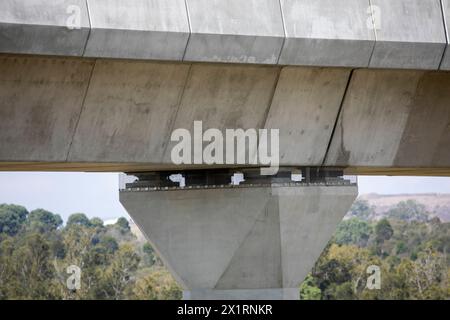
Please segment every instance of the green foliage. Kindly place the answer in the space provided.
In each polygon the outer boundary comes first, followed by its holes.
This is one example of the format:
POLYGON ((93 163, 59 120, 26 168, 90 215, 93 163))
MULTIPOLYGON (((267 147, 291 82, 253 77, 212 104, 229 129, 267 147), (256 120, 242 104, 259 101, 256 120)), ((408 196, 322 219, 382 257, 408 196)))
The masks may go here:
POLYGON ((349 211, 349 216, 363 220, 369 220, 370 218, 374 213, 374 207, 370 206, 367 200, 356 200, 352 205, 349 211))
POLYGON ((424 205, 417 202, 413 200, 406 200, 408 201, 403 201, 399 203, 393 208, 389 210, 387 214, 389 218, 402 220, 409 221, 415 220, 416 221, 426 222, 429 216, 424 205))
POLYGON ((385 241, 390 239, 393 235, 394 231, 391 225, 387 219, 382 219, 376 224, 375 228, 376 242, 380 244, 381 244, 385 241))
POLYGON ((311 274, 308 274, 308 275, 300 287, 300 299, 303 300, 320 300, 321 298, 321 290, 317 286, 314 279, 311 274))
POLYGON ((91 222, 84 213, 76 213, 74 214, 73 214, 69 217, 67 222, 67 226, 76 225, 81 225, 87 227, 91 226, 91 222))
POLYGON ((63 222, 62 218, 58 215, 50 212, 43 209, 37 209, 30 212, 28 216, 27 222, 29 230, 40 233, 45 233, 54 231, 61 226, 63 222))
POLYGON ((5 233, 11 236, 15 235, 21 230, 22 226, 26 219, 28 212, 25 207, 14 205, 0 204, 0 233, 5 233))
POLYGON ((372 230, 372 228, 369 223, 363 220, 356 218, 352 218, 342 222, 338 227, 336 232, 334 236, 335 242, 339 244, 358 244, 362 246, 366 244, 370 237, 372 230))

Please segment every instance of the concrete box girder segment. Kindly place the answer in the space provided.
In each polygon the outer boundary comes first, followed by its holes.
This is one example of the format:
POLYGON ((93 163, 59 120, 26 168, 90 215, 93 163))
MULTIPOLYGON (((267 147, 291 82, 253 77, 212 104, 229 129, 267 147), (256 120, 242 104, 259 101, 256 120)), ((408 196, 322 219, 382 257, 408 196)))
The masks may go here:
POLYGON ((37 54, 52 55, 77 56, 82 56, 90 29, 90 25, 87 8, 85 0, 2 0, 0 14, 0 52, 9 53, 37 54))
MULTIPOLYGON (((225 134, 226 129, 240 128, 245 130, 263 128, 277 82, 279 72, 278 68, 261 66, 248 66, 219 64, 215 65, 193 64, 191 68, 187 82, 172 130, 179 129, 186 129, 193 134, 194 130, 194 121, 202 121, 203 131, 212 128, 220 130, 225 134)), ((169 142, 163 160, 167 163, 171 163, 171 151, 176 142, 169 142)))
POLYGON ((283 28, 281 12, 279 0, 226 0, 186 0, 191 28, 191 34, 186 51, 185 61, 233 62, 267 64, 277 64, 285 34, 283 28))
POLYGON ((187 292, 184 298, 281 299, 298 299, 298 286, 313 266, 337 226, 357 196, 357 186, 302 186, 274 187, 251 187, 157 191, 122 191, 120 195, 121 202, 158 252, 166 265, 187 292))
POLYGON ((88 0, 89 10, 92 28, 87 45, 85 55, 95 57, 172 60, 178 61, 182 60, 190 32, 188 23, 188 19, 184 0, 135 0, 131 1, 115 0, 88 0))
POLYGON ((83 98, 86 93, 89 79, 94 63, 89 60, 67 59, 52 59, 35 57, 23 59, 11 57, 0 57, 0 116, 2 123, 0 127, 0 158, 6 161, 16 159, 22 159, 22 161, 45 161, 49 162, 66 161, 72 139, 82 108, 83 98))
POLYGON ((350 70, 342 68, 320 68, 286 67, 282 70, 266 121, 265 128, 270 129, 280 129, 280 161, 285 165, 300 163, 307 165, 322 165, 334 126, 350 75, 350 70))
POLYGON ((443 60, 441 64, 441 70, 450 70, 450 28, 449 30, 450 24, 450 0, 442 0, 442 4, 444 23, 446 31, 447 41, 447 45, 445 53, 443 60))
POLYGON ((369 0, 281 0, 283 14, 286 32, 286 38, 280 58, 279 63, 289 65, 337 66, 352 67, 368 67, 370 58, 375 44, 375 36, 370 9, 369 0))
POLYGON ((368 70, 357 70, 353 74, 342 108, 330 146, 325 165, 339 166, 370 167, 375 163, 380 166, 389 167, 450 167, 450 152, 448 146, 450 142, 450 78, 447 73, 418 71, 368 70))
POLYGON ((442 10, 440 0, 371 0, 372 9, 375 23, 376 43, 369 67, 380 68, 421 69, 427 69, 438 70, 447 43, 444 26, 442 19, 442 10))
POLYGON ((111 161, 128 162, 162 163, 163 153, 171 134, 171 126, 175 117, 188 74, 189 66, 164 63, 150 63, 130 61, 97 60, 85 101, 84 106, 73 141, 68 160, 73 162, 80 161, 106 162, 111 161))

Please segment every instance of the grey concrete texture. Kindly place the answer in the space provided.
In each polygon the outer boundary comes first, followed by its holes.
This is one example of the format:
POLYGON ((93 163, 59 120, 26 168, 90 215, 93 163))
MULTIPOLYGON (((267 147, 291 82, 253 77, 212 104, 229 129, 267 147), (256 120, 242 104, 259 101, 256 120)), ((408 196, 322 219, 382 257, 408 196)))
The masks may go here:
MULTIPOLYGON (((283 289, 297 288, 312 267, 330 238, 335 228, 350 207, 357 195, 357 186, 334 187, 330 186, 292 186, 290 187, 274 187, 176 190, 165 192, 121 192, 120 201, 157 251, 174 276, 186 290, 191 291, 192 297, 204 297, 210 294, 223 297, 227 295, 234 298, 263 295, 267 298, 274 298, 278 294, 282 298, 283 289)), ((285 297, 295 298, 287 293, 285 297)))
POLYGON ((29 58, 0 57, 0 117, 2 121, 0 128, 0 158, 4 161, 19 159, 26 161, 66 161, 76 125, 82 109, 83 101, 88 85, 89 78, 94 62, 89 60, 68 59, 64 58, 52 59, 35 57, 29 58))
POLYGON ((341 66, 362 67, 368 67, 370 58, 375 44, 375 35, 371 17, 369 0, 281 0, 286 32, 286 40, 279 60, 280 64, 289 65, 341 66))
POLYGON ((279 0, 249 0, 245 1, 237 0, 186 0, 192 32, 186 52, 185 60, 192 61, 233 62, 271 64, 277 64, 284 38, 284 33, 279 0))
POLYGON ((450 167, 450 157, 449 148, 445 146, 450 142, 450 78, 449 73, 420 71, 364 70, 356 70, 353 75, 342 108, 330 146, 325 164, 341 166, 421 167, 450 167))
POLYGON ((0 65, 0 110, 5 121, 0 127, 0 162, 31 162, 36 161, 73 163, 150 165, 154 167, 175 167, 170 156, 175 143, 170 141, 171 133, 180 128, 192 130, 194 120, 203 120, 203 132, 207 129, 279 129, 281 166, 321 166, 415 168, 441 168, 450 166, 449 138, 450 73, 433 71, 389 70, 362 69, 353 71, 343 68, 287 67, 218 64, 197 64, 138 61, 3 56, 0 65))
POLYGON ((450 70, 450 32, 449 34, 450 30, 449 28, 450 24, 450 0, 442 0, 443 15, 445 28, 446 30, 447 41, 447 45, 445 53, 440 69, 443 70, 450 70))
POLYGON ((376 43, 369 67, 378 68, 432 69, 437 71, 443 56, 444 50, 447 44, 444 24, 442 18, 442 9, 440 0, 371 0, 374 18, 379 25, 375 27, 376 37, 376 43))
MULTIPOLYGON (((215 65, 193 64, 191 69, 172 129, 182 128, 193 132, 194 121, 202 121, 203 130, 214 128, 222 131, 233 128, 248 129, 258 129, 263 128, 277 82, 279 69, 272 67, 230 65, 215 65)), ((164 155, 164 162, 170 163, 171 151, 176 142, 169 142, 164 155)))
POLYGON ((323 163, 324 159, 334 126, 350 75, 350 70, 341 68, 321 68, 287 67, 282 70, 266 121, 265 128, 270 129, 280 129, 280 162, 284 165, 293 165, 300 163, 307 165, 319 165, 323 163))
POLYGON ((136 0, 132 1, 114 0, 87 0, 88 4, 92 28, 86 48, 85 56, 117 58, 142 59, 177 60, 182 60, 190 32, 184 0, 136 0))
POLYGON ((73 162, 80 161, 107 162, 135 162, 162 163, 164 148, 171 134, 171 124, 174 120, 189 70, 189 65, 182 65, 128 61, 98 60, 96 64, 85 100, 83 112, 80 118, 78 128, 74 138, 68 160, 73 162))
POLYGON ((0 52, 7 53, 15 53, 72 56, 82 56, 90 30, 90 24, 86 2, 86 0, 2 0, 0 14, 0 52), (79 21, 71 19, 78 15, 79 21), (81 23, 78 25, 73 23, 81 23))
MULTIPOLYGON (((113 58, 238 63, 255 64, 351 67, 363 67, 438 70, 447 44, 444 25, 449 16, 449 0, 437 0, 290 0, 136 0, 128 3, 118 0, 5 0, 0 15, 0 52, 113 58), (74 5, 80 9, 81 28, 73 30, 67 29, 67 22, 72 13, 67 9, 74 5)), ((442 63, 442 69, 450 69, 449 52, 442 63)))

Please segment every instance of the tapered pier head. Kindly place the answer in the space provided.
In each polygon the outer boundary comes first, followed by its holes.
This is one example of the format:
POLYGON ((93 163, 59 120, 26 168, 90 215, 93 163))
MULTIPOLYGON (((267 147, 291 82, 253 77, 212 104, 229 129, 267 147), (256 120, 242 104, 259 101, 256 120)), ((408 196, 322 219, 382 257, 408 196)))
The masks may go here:
POLYGON ((239 184, 215 184, 226 178, 226 174, 203 173, 186 174, 184 187, 171 186, 170 180, 164 179, 164 174, 140 176, 139 180, 128 184, 120 193, 120 200, 133 219, 149 240, 177 281, 184 287, 184 299, 298 299, 300 284, 311 269, 331 237, 335 229, 357 196, 357 184, 338 177, 322 177, 308 181, 292 181, 284 172, 273 178, 252 176, 239 184), (169 181, 167 186, 163 181, 169 181))

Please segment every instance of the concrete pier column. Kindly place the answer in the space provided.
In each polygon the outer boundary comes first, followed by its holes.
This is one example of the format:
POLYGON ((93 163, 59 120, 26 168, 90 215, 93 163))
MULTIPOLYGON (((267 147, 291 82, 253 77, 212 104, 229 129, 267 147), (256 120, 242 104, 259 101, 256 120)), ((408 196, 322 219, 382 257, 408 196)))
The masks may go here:
POLYGON ((341 220, 357 196, 357 185, 348 183, 340 185, 288 183, 276 184, 232 186, 216 186, 185 188, 138 188, 121 191, 120 200, 138 226, 145 234, 175 278, 184 287, 184 299, 299 299, 299 286, 318 258, 341 220))

